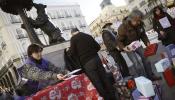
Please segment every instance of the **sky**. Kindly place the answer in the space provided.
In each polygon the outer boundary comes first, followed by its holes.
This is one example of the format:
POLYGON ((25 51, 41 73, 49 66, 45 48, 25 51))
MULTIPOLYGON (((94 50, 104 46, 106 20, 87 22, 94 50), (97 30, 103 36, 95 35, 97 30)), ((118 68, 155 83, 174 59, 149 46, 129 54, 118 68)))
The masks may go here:
MULTIPOLYGON (((80 6, 82 12, 85 17, 87 24, 89 24, 98 17, 101 11, 100 4, 102 1, 103 0, 34 0, 34 2, 48 4, 53 4, 53 3, 55 4, 61 2, 77 2, 80 6)), ((121 6, 125 5, 125 0, 111 0, 114 5, 117 6, 121 6)))

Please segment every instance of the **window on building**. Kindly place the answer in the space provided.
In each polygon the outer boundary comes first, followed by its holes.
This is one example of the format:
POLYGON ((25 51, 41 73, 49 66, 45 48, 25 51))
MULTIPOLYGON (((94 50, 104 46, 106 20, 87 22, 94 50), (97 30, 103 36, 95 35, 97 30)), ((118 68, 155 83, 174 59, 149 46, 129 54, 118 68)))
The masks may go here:
POLYGON ((1 42, 1 46, 2 50, 5 50, 7 45, 6 44, 5 42, 1 42))
POLYGON ((146 8, 145 11, 146 15, 148 12, 146 8))
POLYGON ((146 3, 146 1, 144 0, 141 2, 140 2, 139 6, 140 4, 140 8, 141 7, 145 5, 146 3))
POLYGON ((66 17, 64 10, 62 10, 64 9, 60 10, 60 14, 62 18, 66 17))
POLYGON ((23 34, 22 30, 19 28, 17 29, 16 30, 17 34, 23 34))
POLYGON ((80 17, 82 15, 76 10, 74 10, 74 13, 75 17, 80 17))
POLYGON ((56 19, 56 16, 54 12, 49 12, 47 13, 50 18, 52 19, 56 19))
POLYGON ((80 28, 86 27, 86 24, 84 22, 83 24, 81 20, 79 20, 79 23, 78 21, 80 28))
POLYGON ((2 50, 0 50, 0 58, 2 55, 2 50))
POLYGON ((64 18, 61 13, 60 11, 56 11, 57 15, 57 18, 64 18))
POLYGON ((66 24, 62 22, 61 24, 62 28, 62 31, 69 30, 70 28, 66 26, 66 24))
POLYGON ((133 10, 135 10, 139 8, 137 6, 132 9, 133 10))
POLYGON ((124 10, 120 9, 120 13, 123 13, 123 11, 124 10))
POLYGON ((18 28, 17 30, 16 28, 17 36, 16 34, 17 39, 27 38, 26 34, 25 36, 22 29, 18 28))
POLYGON ((69 11, 65 11, 66 18, 67 17, 71 17, 71 13, 70 15, 69 11))
POLYGON ((11 19, 11 23, 21 23, 21 20, 19 16, 14 15, 10 15, 11 19))
POLYGON ((152 18, 150 16, 149 20, 149 24, 152 24, 152 18))
POLYGON ((129 3, 131 3, 135 0, 128 0, 129 3))
POLYGON ((70 25, 71 30, 73 28, 75 28, 75 26, 72 22, 71 20, 69 23, 70 25))

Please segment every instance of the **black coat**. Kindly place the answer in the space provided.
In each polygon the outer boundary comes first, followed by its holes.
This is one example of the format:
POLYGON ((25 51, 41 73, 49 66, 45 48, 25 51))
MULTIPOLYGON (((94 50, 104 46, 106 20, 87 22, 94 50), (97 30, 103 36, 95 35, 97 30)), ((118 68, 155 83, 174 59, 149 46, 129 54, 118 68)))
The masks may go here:
POLYGON ((111 33, 111 32, 107 30, 103 30, 102 33, 102 35, 103 41, 108 51, 113 51, 117 49, 116 46, 117 48, 117 41, 115 36, 116 34, 115 33, 111 33))
POLYGON ((75 57, 70 54, 70 51, 66 51, 66 48, 64 51, 64 54, 65 66, 67 70, 71 71, 81 68, 81 65, 78 59, 78 58, 75 57))
POLYGON ((175 29, 174 20, 169 14, 165 13, 165 14, 166 15, 161 18, 166 17, 167 17, 170 23, 171 23, 171 27, 164 29, 161 25, 158 19, 154 18, 153 21, 153 28, 158 34, 158 39, 162 41, 163 45, 167 46, 168 45, 174 43, 175 43, 175 29), (164 38, 160 33, 160 31, 164 31, 166 34, 166 35, 164 38))
POLYGON ((100 46, 95 40, 93 37, 87 34, 80 32, 79 33, 75 35, 71 38, 70 45, 70 51, 71 55, 79 59, 80 62, 82 66, 83 66, 89 61, 93 58, 97 56, 98 55, 98 51, 99 51, 101 47, 100 46))

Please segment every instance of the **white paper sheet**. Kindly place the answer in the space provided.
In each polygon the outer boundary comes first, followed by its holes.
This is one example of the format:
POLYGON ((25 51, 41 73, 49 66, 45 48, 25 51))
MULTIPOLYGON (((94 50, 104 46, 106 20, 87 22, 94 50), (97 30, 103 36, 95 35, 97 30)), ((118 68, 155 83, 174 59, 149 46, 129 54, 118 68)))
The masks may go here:
POLYGON ((171 27, 171 25, 167 17, 163 17, 165 18, 161 18, 159 21, 161 25, 163 28, 167 28, 171 27))
POLYGON ((64 77, 68 77, 82 70, 83 69, 78 69, 76 70, 75 70, 65 75, 64 77))

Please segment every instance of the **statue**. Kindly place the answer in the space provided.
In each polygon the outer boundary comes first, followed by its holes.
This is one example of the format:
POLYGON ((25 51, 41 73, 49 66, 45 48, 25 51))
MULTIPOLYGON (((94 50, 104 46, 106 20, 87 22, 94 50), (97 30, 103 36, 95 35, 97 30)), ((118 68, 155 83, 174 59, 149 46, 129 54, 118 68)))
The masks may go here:
POLYGON ((9 13, 15 15, 19 15, 21 18, 23 22, 23 26, 24 26, 27 32, 29 38, 31 42, 32 43, 36 43, 42 45, 43 45, 36 34, 34 30, 31 26, 29 22, 28 23, 28 19, 27 16, 26 11, 30 11, 30 10, 33 6, 33 0, 0 0, 0 7, 4 12, 9 13))
POLYGON ((46 13, 45 10, 45 8, 48 6, 41 4, 35 4, 34 2, 34 6, 37 10, 37 13, 38 15, 36 19, 36 20, 31 19, 33 18, 28 18, 29 21, 32 26, 37 29, 40 28, 44 33, 48 35, 49 39, 49 41, 50 45, 60 43, 65 41, 66 40, 62 37, 61 36, 61 31, 60 29, 55 27, 49 20, 49 18, 46 13))

